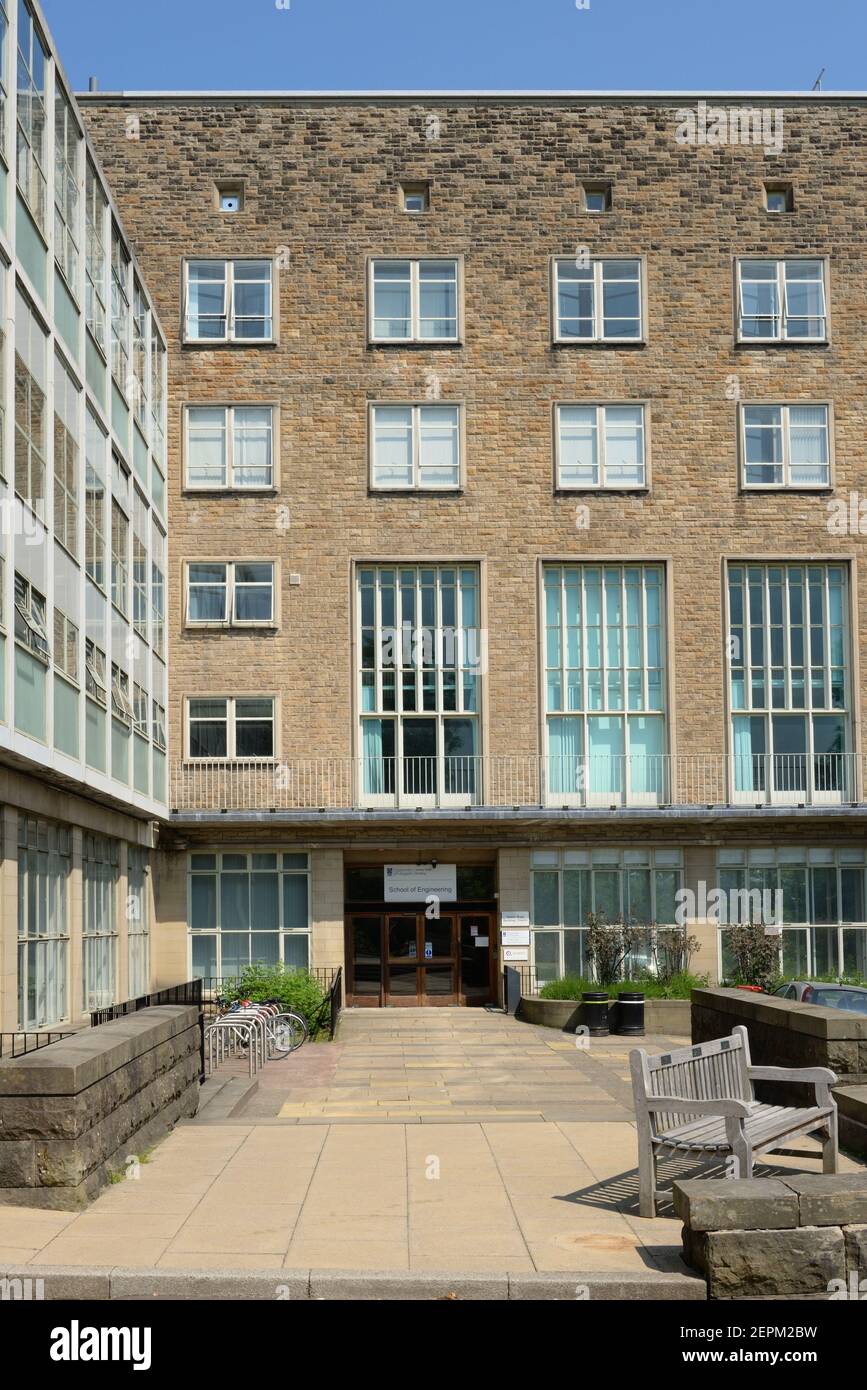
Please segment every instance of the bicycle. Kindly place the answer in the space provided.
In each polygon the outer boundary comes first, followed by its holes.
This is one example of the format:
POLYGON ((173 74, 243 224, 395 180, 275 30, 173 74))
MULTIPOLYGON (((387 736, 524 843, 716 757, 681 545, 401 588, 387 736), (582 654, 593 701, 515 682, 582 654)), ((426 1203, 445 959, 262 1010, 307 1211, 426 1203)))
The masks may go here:
POLYGON ((216 1002, 218 1007, 217 1020, 231 1023, 233 1016, 237 1016, 239 1021, 251 1020, 257 1022, 263 1030, 265 1041, 263 1056, 270 1059, 272 1053, 279 1057, 288 1055, 302 1046, 309 1036, 308 1024, 303 1016, 293 1011, 284 1009, 280 1000, 272 999, 263 1001, 241 1000, 231 1001, 219 997, 216 1002))

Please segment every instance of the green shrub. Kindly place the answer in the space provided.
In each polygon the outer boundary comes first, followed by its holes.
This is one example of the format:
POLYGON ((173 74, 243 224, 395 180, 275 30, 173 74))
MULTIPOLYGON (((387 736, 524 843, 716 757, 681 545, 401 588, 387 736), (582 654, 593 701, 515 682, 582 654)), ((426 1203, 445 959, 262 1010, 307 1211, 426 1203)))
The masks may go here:
MULTIPOLYGON (((223 996, 231 1001, 248 998, 258 1002, 270 999, 278 999, 285 1009, 297 1012, 305 1019, 312 1034, 325 999, 324 991, 316 979, 305 971, 286 969, 282 963, 271 965, 254 964, 246 967, 239 978, 230 984, 223 983, 223 996)), ((328 1009, 317 1023, 320 1029, 328 1024, 328 1009)))
POLYGON ((704 987, 708 984, 708 977, 695 975, 684 971, 673 975, 666 981, 652 976, 630 981, 621 981, 603 986, 594 981, 579 977, 567 977, 546 983, 540 990, 540 997, 547 999, 579 1000, 584 991, 606 992, 612 999, 625 991, 642 991, 647 998, 672 999, 689 999, 692 989, 704 987))

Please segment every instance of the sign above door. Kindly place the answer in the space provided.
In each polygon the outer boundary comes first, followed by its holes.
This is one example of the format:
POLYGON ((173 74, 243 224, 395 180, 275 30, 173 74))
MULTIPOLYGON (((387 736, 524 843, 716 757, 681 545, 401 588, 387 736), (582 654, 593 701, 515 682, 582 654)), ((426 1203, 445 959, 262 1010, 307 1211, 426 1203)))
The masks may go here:
POLYGON ((423 904, 430 895, 435 895, 443 902, 457 901, 456 864, 420 865, 401 864, 385 866, 384 879, 384 898, 385 902, 423 904))

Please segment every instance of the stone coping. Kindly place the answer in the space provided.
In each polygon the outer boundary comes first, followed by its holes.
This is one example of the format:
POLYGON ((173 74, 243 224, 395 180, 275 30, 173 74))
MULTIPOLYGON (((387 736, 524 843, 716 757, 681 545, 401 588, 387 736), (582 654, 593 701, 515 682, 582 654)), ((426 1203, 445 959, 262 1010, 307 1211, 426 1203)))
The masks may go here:
MULTIPOLYGON (((521 996, 517 1016, 521 1022, 572 1031, 584 1020, 582 1000, 547 999, 536 996, 521 996)), ((644 1009, 645 1031, 652 1033, 682 1033, 685 1037, 689 1037, 691 1004, 689 1000, 645 999, 644 1009)), ((613 998, 609 1003, 609 1014, 617 1001, 613 998)))
POLYGON ((86 1029, 37 1051, 14 1057, 0 1059, 0 1096, 74 1096, 150 1051, 198 1024, 199 1009, 188 1005, 163 1005, 150 1007, 94 1028, 86 1029))
POLYGON ((639 1300, 704 1301, 708 1295, 704 1279, 688 1273, 648 1272, 537 1273, 429 1272, 311 1269, 234 1270, 230 1268, 175 1270, 22 1265, 4 1267, 0 1261, 0 1279, 42 1282, 44 1301, 179 1300, 248 1301, 348 1300, 355 1301, 577 1301, 635 1301, 639 1300))
POLYGON ((867 1171, 863 1172, 830 1175, 818 1174, 800 1174, 770 1179, 716 1179, 702 1178, 673 1182, 674 1212, 691 1232, 779 1230, 807 1227, 860 1225, 867 1223, 867 1171))
POLYGON ((692 990, 692 1002, 694 1006, 733 1016, 746 1024, 752 1021, 828 1039, 867 1039, 867 1016, 730 988, 714 987, 702 987, 692 990))

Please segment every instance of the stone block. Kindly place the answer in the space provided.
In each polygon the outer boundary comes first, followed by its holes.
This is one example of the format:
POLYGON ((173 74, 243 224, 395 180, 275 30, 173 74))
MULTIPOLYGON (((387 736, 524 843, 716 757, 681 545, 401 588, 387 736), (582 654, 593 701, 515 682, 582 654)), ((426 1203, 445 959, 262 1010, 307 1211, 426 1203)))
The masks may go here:
POLYGON ((795 1230, 755 1231, 725 1231, 704 1233, 706 1270, 711 1298, 739 1298, 751 1296, 825 1293, 831 1280, 845 1277, 846 1267, 845 1244, 842 1231, 837 1228, 801 1227, 795 1230))
POLYGON ((867 1224, 854 1224, 843 1227, 847 1273, 855 1273, 861 1278, 867 1279, 867 1224))
POLYGON ((867 1222, 867 1170, 856 1173, 827 1175, 821 1174, 794 1175, 781 1181, 797 1196, 800 1204, 799 1224, 805 1226, 837 1226, 867 1222))
POLYGON ((694 1232, 734 1230, 767 1230, 796 1228, 799 1223, 798 1197, 781 1181, 774 1179, 699 1179, 673 1183, 673 1202, 676 1215, 694 1232))
POLYGON ((37 1179, 36 1157, 34 1143, 30 1140, 0 1141, 0 1187, 28 1187, 35 1186, 37 1179))

